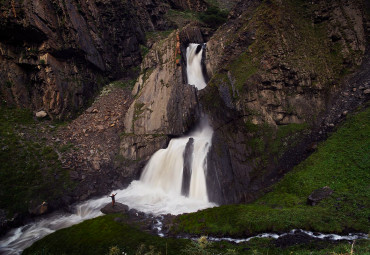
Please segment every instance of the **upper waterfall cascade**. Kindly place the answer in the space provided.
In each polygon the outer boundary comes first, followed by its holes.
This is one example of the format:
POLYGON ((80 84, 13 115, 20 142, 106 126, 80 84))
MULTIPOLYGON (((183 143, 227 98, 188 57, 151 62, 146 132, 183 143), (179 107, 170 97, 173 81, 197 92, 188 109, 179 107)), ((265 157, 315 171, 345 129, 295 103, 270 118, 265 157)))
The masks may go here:
POLYGON ((200 44, 190 43, 186 50, 187 62, 187 74, 188 84, 193 85, 199 90, 203 89, 206 87, 206 83, 202 71, 201 62, 204 48, 205 44, 200 44))

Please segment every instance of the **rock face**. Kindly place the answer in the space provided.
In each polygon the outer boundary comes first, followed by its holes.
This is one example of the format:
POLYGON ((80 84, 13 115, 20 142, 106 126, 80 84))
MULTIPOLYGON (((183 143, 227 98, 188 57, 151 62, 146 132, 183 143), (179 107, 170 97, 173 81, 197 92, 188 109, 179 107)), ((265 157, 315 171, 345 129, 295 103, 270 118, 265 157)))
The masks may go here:
POLYGON ((137 98, 133 103, 127 113, 125 123, 125 132, 139 135, 152 134, 181 135, 191 127, 193 117, 192 114, 197 107, 196 90, 191 86, 182 83, 181 69, 176 64, 176 32, 173 32, 169 37, 153 45, 152 49, 145 58, 141 67, 142 73, 139 77, 138 81, 135 85, 133 92, 137 98))
MULTIPOLYGON (((342 88, 340 80, 346 72, 353 70, 362 63, 367 43, 367 35, 366 18, 361 11, 364 3, 356 3, 344 1, 316 1, 313 6, 290 3, 253 1, 241 1, 229 14, 229 21, 218 30, 207 43, 207 70, 211 79, 206 89, 200 92, 200 102, 211 119, 215 131, 209 155, 207 181, 210 199, 219 203, 232 203, 254 200, 263 188, 274 182, 303 158, 305 148, 322 135, 316 136, 320 129, 333 128, 335 124, 325 123, 323 117, 333 104, 335 97, 342 88)), ((363 101, 365 97, 356 92, 363 101)))
POLYGON ((168 8, 163 7, 158 1, 151 2, 110 0, 98 1, 52 1, 38 0, 36 1, 3 1, 0 6, 0 61, 1 99, 11 105, 31 108, 35 110, 44 109, 51 118, 65 118, 78 111, 108 79, 114 79, 136 75, 133 69, 141 63, 141 55, 139 45, 145 43, 145 30, 161 29, 168 29, 163 16, 168 8))

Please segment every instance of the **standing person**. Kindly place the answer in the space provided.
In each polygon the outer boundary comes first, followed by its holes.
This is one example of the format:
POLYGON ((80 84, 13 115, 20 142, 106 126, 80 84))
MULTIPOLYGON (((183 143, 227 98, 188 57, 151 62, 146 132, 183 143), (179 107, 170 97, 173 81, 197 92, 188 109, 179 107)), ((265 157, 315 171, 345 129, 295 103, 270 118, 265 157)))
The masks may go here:
POLYGON ((112 207, 114 207, 115 203, 115 197, 117 194, 118 193, 114 194, 112 193, 109 197, 113 198, 112 199, 112 207))

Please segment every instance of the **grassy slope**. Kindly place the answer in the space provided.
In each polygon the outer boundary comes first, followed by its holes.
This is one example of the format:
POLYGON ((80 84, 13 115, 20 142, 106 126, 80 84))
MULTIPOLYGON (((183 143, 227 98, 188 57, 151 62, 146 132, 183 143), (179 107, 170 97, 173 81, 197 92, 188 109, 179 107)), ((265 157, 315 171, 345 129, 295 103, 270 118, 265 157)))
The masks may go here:
POLYGON ((44 140, 40 139, 40 134, 41 130, 37 130, 37 121, 32 119, 32 114, 29 110, 8 108, 0 105, 0 208, 8 210, 8 216, 12 218, 15 213, 22 213, 27 212, 31 201, 33 205, 41 204, 42 201, 49 201, 61 195, 70 184, 67 172, 61 168, 61 164, 56 153, 52 147, 46 145, 44 140))
POLYGON ((199 234, 226 235, 246 235, 268 231, 285 231, 294 228, 301 228, 309 230, 328 232, 341 232, 347 229, 365 232, 369 232, 370 198, 369 180, 370 176, 370 108, 358 114, 351 117, 326 141, 321 144, 317 151, 288 174, 279 183, 274 186, 272 191, 252 204, 228 205, 209 209, 196 213, 184 215, 178 218, 177 231, 199 234), (307 206, 306 201, 308 196, 313 190, 329 185, 334 191, 333 195, 316 206, 307 206))

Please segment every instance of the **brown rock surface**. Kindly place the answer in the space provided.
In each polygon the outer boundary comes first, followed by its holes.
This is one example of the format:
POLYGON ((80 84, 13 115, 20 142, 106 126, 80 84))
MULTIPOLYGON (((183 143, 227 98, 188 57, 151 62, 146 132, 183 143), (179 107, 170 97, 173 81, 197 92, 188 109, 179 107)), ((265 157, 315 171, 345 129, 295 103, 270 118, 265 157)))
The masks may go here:
POLYGON ((133 69, 141 63, 141 55, 139 45, 145 43, 145 30, 162 29, 169 29, 163 17, 167 9, 159 1, 152 2, 111 0, 97 1, 52 1, 38 0, 36 1, 4 1, 0 6, 0 61, 1 99, 11 105, 31 108, 35 110, 45 110, 52 119, 61 119, 75 115, 87 102, 108 80, 135 76, 133 69))

